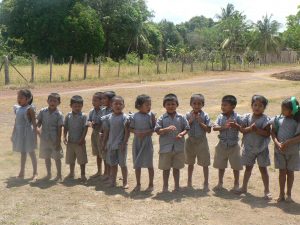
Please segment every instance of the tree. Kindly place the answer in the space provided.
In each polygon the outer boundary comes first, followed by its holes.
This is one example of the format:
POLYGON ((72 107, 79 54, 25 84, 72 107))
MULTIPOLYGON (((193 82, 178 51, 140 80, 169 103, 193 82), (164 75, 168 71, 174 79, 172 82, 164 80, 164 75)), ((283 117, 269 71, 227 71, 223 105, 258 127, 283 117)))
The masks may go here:
POLYGON ((283 38, 286 46, 294 50, 300 51, 300 4, 298 7, 298 13, 295 15, 289 15, 287 18, 287 29, 283 34, 283 38))

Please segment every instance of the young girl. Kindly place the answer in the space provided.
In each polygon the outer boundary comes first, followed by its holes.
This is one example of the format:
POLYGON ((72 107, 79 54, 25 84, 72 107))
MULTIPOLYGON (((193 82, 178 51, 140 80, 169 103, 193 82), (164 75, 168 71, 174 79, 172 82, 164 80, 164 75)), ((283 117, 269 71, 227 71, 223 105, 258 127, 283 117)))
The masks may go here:
POLYGON ((146 191, 153 191, 153 180, 154 176, 153 161, 153 147, 152 140, 151 136, 152 136, 156 121, 155 116, 151 111, 150 113, 151 107, 151 98, 146 95, 139 95, 136 100, 135 104, 135 108, 139 110, 139 112, 133 114, 130 119, 130 131, 134 134, 134 138, 132 148, 133 160, 136 177, 136 183, 135 191, 140 191, 141 185, 141 168, 148 168, 149 178, 149 185, 146 191))
POLYGON ((263 113, 269 101, 263 96, 259 95, 253 95, 251 102, 252 113, 247 114, 243 117, 242 124, 240 130, 243 134, 242 149, 242 162, 245 167, 246 165, 242 187, 236 192, 239 194, 243 193, 247 193, 248 182, 250 178, 253 167, 256 161, 257 161, 262 178, 264 186, 264 193, 265 199, 270 200, 272 197, 269 190, 269 177, 267 168, 270 164, 269 150, 268 146, 270 141, 270 129, 269 118, 263 113))
POLYGON ((18 177, 19 178, 23 179, 25 174, 25 165, 27 156, 27 152, 30 155, 32 163, 33 169, 33 173, 32 180, 36 181, 38 176, 37 171, 37 161, 36 157, 35 150, 37 143, 37 128, 36 123, 35 112, 32 106, 33 98, 31 91, 27 89, 22 89, 18 92, 17 99, 18 105, 14 105, 14 109, 16 116, 15 123, 11 139, 13 143, 13 151, 21 153, 21 168, 18 177))
POLYGON ((300 141, 300 127, 299 120, 300 122, 299 104, 295 97, 293 97, 283 101, 281 105, 281 115, 275 117, 272 121, 272 138, 274 142, 275 146, 275 153, 274 158, 275 164, 275 168, 279 169, 279 176, 280 194, 277 200, 278 202, 285 201, 289 202, 293 202, 291 195, 294 178, 294 171, 299 171, 300 169, 299 145, 300 141), (287 196, 285 199, 285 184, 287 182, 287 196))

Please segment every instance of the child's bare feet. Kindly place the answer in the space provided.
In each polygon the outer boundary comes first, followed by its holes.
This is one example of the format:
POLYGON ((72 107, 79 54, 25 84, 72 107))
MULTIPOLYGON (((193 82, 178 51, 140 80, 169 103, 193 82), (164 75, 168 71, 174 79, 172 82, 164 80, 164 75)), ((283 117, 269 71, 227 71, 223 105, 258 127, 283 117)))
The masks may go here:
POLYGON ((187 187, 190 188, 192 188, 192 182, 190 181, 187 182, 187 187))
POLYGON ((285 196, 284 195, 280 195, 277 199, 277 203, 279 203, 285 201, 285 196))
POLYGON ((238 189, 240 189, 238 184, 234 184, 234 186, 231 190, 232 192, 236 192, 240 190, 238 189))
POLYGON ((18 176, 15 177, 18 179, 24 179, 25 176, 23 175, 25 174, 20 172, 18 176))
POLYGON ((72 173, 68 174, 65 178, 66 179, 74 179, 75 177, 76 176, 72 173))
POLYGON ((209 192, 210 191, 209 186, 208 184, 203 184, 203 191, 205 192, 209 192))
POLYGON ((86 176, 85 175, 81 175, 81 176, 80 180, 79 178, 80 182, 86 182, 87 180, 86 176))
POLYGON ((102 181, 105 181, 109 180, 109 176, 107 175, 103 175, 101 178, 102 181))
POLYGON ((97 178, 101 176, 101 173, 98 172, 94 174, 95 175, 90 176, 90 180, 91 179, 97 178))
POLYGON ((52 175, 51 174, 47 174, 46 176, 42 178, 42 180, 46 180, 47 181, 51 179, 52 177, 52 175))
POLYGON ((144 191, 149 192, 153 192, 154 188, 154 186, 153 185, 149 185, 147 189, 144 191))
POLYGON ((130 186, 126 183, 123 183, 122 189, 123 188, 124 189, 128 189, 129 187, 130 186))
POLYGON ((57 175, 53 180, 54 182, 61 183, 63 180, 61 175, 57 175))
POLYGON ((164 186, 162 190, 163 194, 164 193, 168 192, 168 186, 164 186))
POLYGON ((295 203, 291 196, 287 196, 288 197, 284 200, 288 203, 295 203))
POLYGON ((178 186, 174 187, 173 193, 174 192, 178 192, 182 189, 178 186))
POLYGON ((223 188, 223 183, 219 183, 213 188, 216 190, 222 190, 223 188))
POLYGON ((247 189, 242 187, 240 188, 239 189, 235 191, 235 194, 241 195, 242 194, 246 194, 247 193, 247 189))
POLYGON ((269 192, 265 192, 264 197, 266 200, 272 200, 272 194, 269 192))
POLYGON ((38 178, 38 174, 34 174, 31 178, 32 183, 33 182, 36 182, 38 178))
POLYGON ((112 188, 116 187, 116 182, 109 180, 111 182, 107 183, 107 187, 112 188))
POLYGON ((134 189, 132 190, 135 192, 140 192, 141 188, 141 185, 136 185, 134 189))

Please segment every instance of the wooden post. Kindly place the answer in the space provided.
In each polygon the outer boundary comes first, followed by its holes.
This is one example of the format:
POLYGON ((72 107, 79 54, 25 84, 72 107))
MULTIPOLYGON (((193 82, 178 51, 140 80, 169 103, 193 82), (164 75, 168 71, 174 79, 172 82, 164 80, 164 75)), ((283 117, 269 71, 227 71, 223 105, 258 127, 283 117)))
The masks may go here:
POLYGON ((194 61, 191 61, 191 65, 190 72, 193 72, 194 71, 193 62, 194 61))
POLYGON ((102 77, 101 76, 101 57, 99 57, 99 61, 98 72, 98 78, 102 77))
POLYGON ((165 71, 167 75, 168 72, 168 58, 166 58, 166 70, 165 71))
POLYGON ((52 67, 53 61, 53 57, 54 56, 50 55, 50 82, 52 82, 52 67))
POLYGON ((157 66, 156 71, 158 75, 159 73, 159 57, 157 57, 156 60, 156 68, 157 66))
POLYGON ((5 85, 11 84, 10 83, 9 70, 9 63, 8 56, 4 56, 4 66, 5 80, 5 85))
POLYGON ((85 53, 84 58, 84 81, 86 79, 87 75, 87 59, 88 61, 87 57, 87 53, 85 53))
POLYGON ((140 75, 140 57, 138 55, 138 75, 140 75))
POLYGON ((31 78, 30 82, 33 83, 35 78, 34 74, 35 76, 35 55, 32 55, 31 68, 31 78))
POLYGON ((69 61, 69 70, 68 77, 68 81, 71 81, 72 67, 72 62, 73 58, 74 57, 70 56, 69 61))
POLYGON ((120 69, 121 63, 119 59, 118 66, 118 79, 120 76, 120 69))
POLYGON ((182 67, 181 71, 183 74, 184 70, 184 60, 182 60, 182 67))

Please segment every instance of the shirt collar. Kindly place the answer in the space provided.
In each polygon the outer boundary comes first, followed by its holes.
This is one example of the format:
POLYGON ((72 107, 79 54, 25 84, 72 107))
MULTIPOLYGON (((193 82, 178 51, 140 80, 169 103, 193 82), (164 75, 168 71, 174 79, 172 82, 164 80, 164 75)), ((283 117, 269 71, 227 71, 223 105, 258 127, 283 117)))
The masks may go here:
MULTIPOLYGON (((170 116, 167 112, 163 114, 163 118, 171 117, 170 116)), ((179 115, 176 111, 175 114, 174 118, 177 117, 179 116, 177 115, 179 115)))

